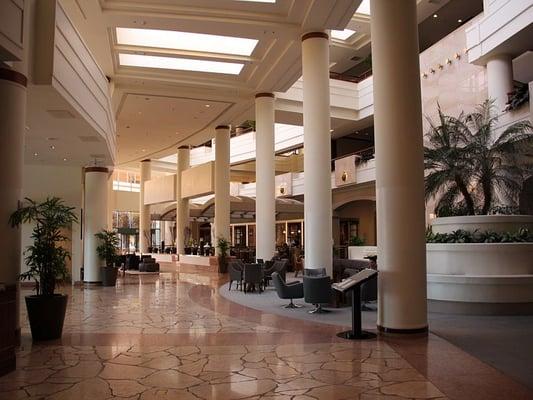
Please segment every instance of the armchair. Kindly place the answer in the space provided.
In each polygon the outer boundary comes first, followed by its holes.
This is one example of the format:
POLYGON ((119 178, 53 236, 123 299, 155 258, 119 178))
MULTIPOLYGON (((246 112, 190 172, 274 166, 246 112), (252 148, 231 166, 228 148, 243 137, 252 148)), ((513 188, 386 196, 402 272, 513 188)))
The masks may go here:
POLYGON ((329 304, 331 300, 331 280, 329 276, 305 276, 304 274, 303 281, 305 302, 310 303, 315 305, 315 308, 308 313, 324 313, 329 311, 322 308, 322 304, 329 304))
POLYGON ((299 308, 302 306, 293 303, 293 299, 300 299, 304 297, 304 293, 303 284, 300 282, 296 282, 286 283, 282 278, 280 274, 276 272, 272 272, 272 280, 277 293, 280 299, 290 299, 290 303, 284 306, 284 308, 299 308))

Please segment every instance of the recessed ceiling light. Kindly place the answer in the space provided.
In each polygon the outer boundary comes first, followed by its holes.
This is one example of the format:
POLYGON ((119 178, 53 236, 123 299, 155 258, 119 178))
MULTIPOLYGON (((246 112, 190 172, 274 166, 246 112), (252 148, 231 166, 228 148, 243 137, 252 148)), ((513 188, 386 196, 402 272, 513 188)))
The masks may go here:
POLYGON ((242 63, 236 63, 213 61, 167 57, 120 53, 119 55, 120 65, 125 66, 179 70, 198 72, 205 72, 238 75, 244 66, 242 63))
POLYGON ((28 126, 25 127, 26 130, 30 130, 30 127, 28 126))
POLYGON ((334 129, 330 129, 330 133, 335 131, 334 130, 334 129))
POLYGON ((364 14, 369 15, 370 13, 370 0, 363 0, 358 8, 357 7, 356 14, 364 14))
POLYGON ((205 104, 205 107, 208 108, 211 106, 209 104, 205 104))
POLYGON ((142 152, 146 152, 146 149, 142 149, 142 152))
POLYGON ((433 18, 438 18, 438 15, 437 14, 433 14, 433 18))
POLYGON ((246 38, 237 37, 174 31, 170 30, 146 29, 128 28, 116 27, 117 43, 128 45, 179 50, 196 51, 225 54, 229 54, 247 56, 251 55, 259 40, 246 38))
POLYGON ((36 152, 32 155, 37 156, 38 156, 38 153, 36 152))
POLYGON ((461 23, 463 22, 462 19, 457 19, 459 20, 456 22, 461 23))
POLYGON ((50 148, 51 150, 55 150, 55 146, 53 145, 51 145, 50 148))
POLYGON ((342 30, 332 30, 331 32, 331 36, 336 39, 342 40, 346 40, 352 36, 356 33, 354 30, 346 29, 342 30))
POLYGON ((67 161, 67 158, 63 158, 63 161, 67 161))

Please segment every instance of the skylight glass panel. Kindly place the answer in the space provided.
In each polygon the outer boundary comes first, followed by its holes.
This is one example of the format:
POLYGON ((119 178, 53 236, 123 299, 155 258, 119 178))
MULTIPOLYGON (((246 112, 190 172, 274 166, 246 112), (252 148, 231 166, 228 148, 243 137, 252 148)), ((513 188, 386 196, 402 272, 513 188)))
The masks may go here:
POLYGON ((342 30, 332 30, 331 32, 331 36, 336 39, 343 40, 345 41, 356 33, 354 30, 346 29, 342 30))
POLYGON ((128 28, 116 27, 117 44, 179 50, 195 51, 237 55, 250 56, 258 43, 258 40, 254 39, 196 33, 165 30, 149 29, 128 28))
POLYGON ((363 0, 359 7, 357 8, 356 13, 361 14, 371 15, 370 14, 370 0, 363 0))
POLYGON ((203 72, 227 74, 238 75, 244 66, 242 63, 235 63, 212 61, 182 58, 167 57, 144 55, 119 53, 119 59, 120 65, 125 66, 152 68, 176 70, 203 72))

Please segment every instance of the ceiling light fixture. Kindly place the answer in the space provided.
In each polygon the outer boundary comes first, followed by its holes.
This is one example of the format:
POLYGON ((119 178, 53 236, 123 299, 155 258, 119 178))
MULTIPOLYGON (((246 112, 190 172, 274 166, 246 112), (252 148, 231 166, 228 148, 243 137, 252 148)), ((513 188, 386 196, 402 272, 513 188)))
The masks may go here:
POLYGON ((213 61, 179 58, 131 54, 119 53, 120 66, 125 66, 162 69, 179 70, 198 72, 219 73, 224 74, 239 75, 244 65, 241 63, 236 63, 213 61))
POLYGON ((67 158, 63 158, 63 161, 67 161, 67 158))
POLYGON ((53 145, 51 145, 50 148, 51 150, 55 150, 55 146, 53 145))
POLYGON ((461 23, 463 22, 462 19, 457 19, 459 20, 456 22, 461 23))
POLYGON ((438 15, 437 14, 433 14, 433 18, 438 18, 438 15))
POLYGON ((209 104, 205 104, 205 107, 208 108, 211 106, 209 104))
POLYGON ((195 51, 246 56, 250 56, 258 43, 257 39, 196 33, 167 30, 149 29, 128 28, 116 27, 117 43, 127 45, 178 50, 195 51))
POLYGON ((38 153, 36 152, 32 155, 37 156, 38 156, 38 153))
POLYGON ((356 31, 349 29, 345 29, 343 30, 331 30, 331 36, 336 39, 345 41, 351 37, 356 33, 356 31))

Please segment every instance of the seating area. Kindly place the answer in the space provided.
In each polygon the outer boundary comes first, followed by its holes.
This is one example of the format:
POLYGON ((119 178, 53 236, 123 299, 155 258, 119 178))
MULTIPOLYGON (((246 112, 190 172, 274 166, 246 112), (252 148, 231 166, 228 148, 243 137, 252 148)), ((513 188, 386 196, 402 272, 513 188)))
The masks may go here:
MULTIPOLYGON (((229 282, 227 290, 239 290, 245 293, 255 292, 259 294, 263 293, 268 287, 272 285, 280 299, 289 300, 289 304, 284 304, 283 308, 301 308, 299 304, 293 302, 297 299, 303 299, 306 303, 311 304, 315 307, 308 312, 312 314, 321 314, 329 312, 328 308, 338 308, 350 304, 350 294, 344 295, 332 290, 331 286, 333 282, 338 282, 357 273, 365 268, 373 267, 372 261, 335 259, 333 264, 334 278, 328 276, 325 268, 309 268, 303 269, 303 277, 298 278, 299 269, 294 271, 293 280, 287 282, 287 271, 289 263, 287 259, 266 261, 260 260, 256 263, 245 263, 240 259, 234 259, 228 263, 229 282)), ((374 279, 362 285, 361 293, 363 308, 367 307, 365 304, 377 301, 377 280, 374 279)))

